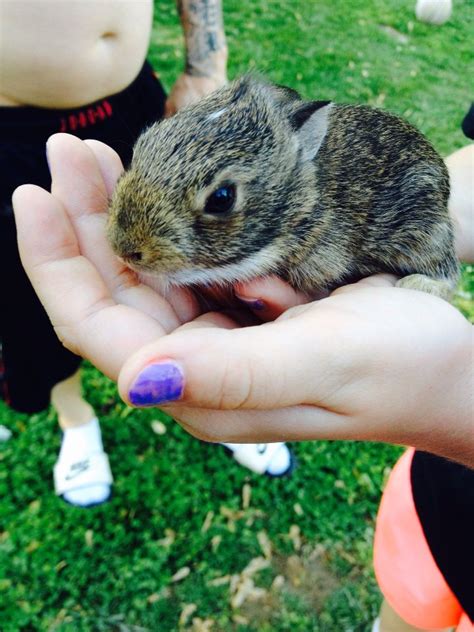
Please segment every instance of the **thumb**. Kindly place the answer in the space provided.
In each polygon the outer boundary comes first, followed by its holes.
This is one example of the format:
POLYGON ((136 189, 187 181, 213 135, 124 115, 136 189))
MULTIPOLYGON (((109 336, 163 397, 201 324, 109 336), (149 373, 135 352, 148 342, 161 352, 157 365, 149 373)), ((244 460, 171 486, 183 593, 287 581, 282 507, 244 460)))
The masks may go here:
POLYGON ((136 406, 155 406, 178 402, 190 407, 227 410, 238 409, 271 409, 313 402, 312 394, 319 383, 327 383, 326 344, 314 325, 305 327, 301 317, 284 321, 240 329, 226 329, 204 326, 175 332, 144 347, 128 360, 120 372, 119 387, 122 398, 136 406))

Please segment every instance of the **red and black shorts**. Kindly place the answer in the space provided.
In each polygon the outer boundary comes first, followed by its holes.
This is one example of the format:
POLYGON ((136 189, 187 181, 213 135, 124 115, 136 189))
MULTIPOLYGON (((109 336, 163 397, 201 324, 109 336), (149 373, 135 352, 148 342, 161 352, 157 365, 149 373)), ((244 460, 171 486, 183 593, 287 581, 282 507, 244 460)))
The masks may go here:
POLYGON ((458 632, 474 632, 474 470, 430 454, 409 449, 398 462, 392 472, 384 492, 377 519, 374 550, 374 566, 379 585, 386 599, 399 616, 412 626, 425 630, 432 630, 455 627, 458 632))
POLYGON ((0 338, 3 361, 3 394, 12 407, 19 411, 31 413, 41 411, 49 405, 51 387, 59 381, 72 375, 79 367, 81 359, 64 348, 58 340, 45 313, 22 268, 16 244, 16 233, 11 203, 11 196, 16 187, 25 183, 33 183, 49 190, 51 182, 45 154, 45 144, 49 136, 57 132, 71 133, 83 139, 93 138, 104 142, 116 150, 125 166, 130 162, 134 143, 142 130, 163 116, 166 96, 150 65, 146 62, 140 73, 128 88, 119 93, 73 110, 55 110, 33 107, 0 107, 0 255, 1 259, 0 338))

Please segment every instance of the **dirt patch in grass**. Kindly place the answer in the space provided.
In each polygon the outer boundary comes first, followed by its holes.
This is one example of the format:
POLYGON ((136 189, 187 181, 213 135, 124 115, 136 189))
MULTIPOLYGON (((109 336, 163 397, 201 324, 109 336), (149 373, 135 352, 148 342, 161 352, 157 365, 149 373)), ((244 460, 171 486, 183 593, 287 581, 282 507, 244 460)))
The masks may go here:
POLYGON ((289 600, 299 602, 304 610, 316 613, 322 609, 329 596, 341 586, 341 580, 330 568, 324 554, 320 550, 316 549, 308 553, 292 554, 287 556, 280 554, 275 554, 271 561, 271 567, 275 574, 274 580, 269 588, 264 591, 260 589, 255 599, 246 599, 239 610, 240 615, 250 622, 257 630, 260 623, 271 621, 275 614, 282 611, 289 600))

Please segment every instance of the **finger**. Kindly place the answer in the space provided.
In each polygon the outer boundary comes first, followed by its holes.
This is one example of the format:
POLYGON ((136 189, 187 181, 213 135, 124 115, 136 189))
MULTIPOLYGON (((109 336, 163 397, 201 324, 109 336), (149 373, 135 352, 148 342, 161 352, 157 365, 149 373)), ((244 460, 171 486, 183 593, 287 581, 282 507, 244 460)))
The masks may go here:
POLYGON ((359 281, 339 287, 331 293, 332 296, 340 294, 343 294, 352 292, 371 287, 395 287, 398 277, 394 275, 386 273, 382 273, 363 278, 359 281))
POLYGON ((116 301, 134 308, 155 318, 166 331, 172 331, 181 323, 168 301, 140 282, 136 274, 121 262, 114 254, 106 237, 106 227, 108 200, 107 188, 100 169, 107 171, 112 180, 117 174, 117 163, 113 154, 104 151, 96 145, 93 151, 87 144, 75 137, 65 134, 56 134, 48 140, 48 155, 52 178, 52 193, 62 204, 67 211, 76 234, 81 253, 92 262, 116 301), (101 168, 94 152, 99 149, 101 168))
POLYGON ((113 193, 118 180, 124 169, 119 155, 110 147, 104 143, 101 142, 94 139, 87 139, 84 142, 92 151, 98 163, 105 186, 108 198, 111 199, 113 193))
POLYGON ((141 283, 152 289, 156 293, 163 297, 171 307, 181 324, 189 321, 196 317, 202 311, 194 293, 191 289, 184 287, 176 287, 168 288, 164 287, 161 279, 151 274, 138 273, 138 277, 141 283))
MULTIPOLYGON (((313 403, 313 395, 321 384, 326 385, 322 392, 335 388, 330 381, 331 373, 327 360, 327 332, 319 334, 317 326, 304 326, 303 317, 242 329, 202 328, 198 331, 188 330, 178 331, 141 350, 124 366, 119 379, 119 389, 123 398, 135 405, 156 405, 179 399, 189 406, 213 409, 272 409, 303 403, 313 403)), ((332 352, 344 359, 344 340, 332 343, 332 352)))
MULTIPOLYGON (((107 189, 97 160, 92 150, 82 140, 67 134, 55 134, 47 142, 48 156, 52 179, 52 193, 62 204, 69 216, 76 233, 81 253, 91 260, 113 292, 113 281, 118 285, 125 284, 134 277, 115 256, 106 238, 105 225, 107 216, 108 200, 107 189)), ((105 162, 110 156, 103 153, 101 160, 103 170, 105 162)))
MULTIPOLYGON (((294 307, 283 315, 293 312, 293 316, 257 326, 233 330, 220 329, 182 330, 170 335, 143 349, 124 366, 119 379, 119 388, 123 398, 135 405, 156 405, 178 400, 190 407, 213 409, 275 409, 301 404, 311 404, 343 412, 350 410, 358 388, 379 360, 372 348, 381 332, 374 332, 370 321, 357 315, 357 307, 337 295, 310 304, 294 307)), ((364 296, 374 291, 370 286, 378 285, 379 307, 385 304, 380 298, 380 291, 387 293, 394 279, 383 277, 377 277, 353 285, 352 292, 358 291, 364 296)))
POLYGON ((313 406, 295 406, 274 410, 207 410, 187 407, 184 405, 164 406, 166 412, 182 425, 185 430, 200 440, 218 443, 267 443, 283 441, 298 441, 338 439, 353 440, 379 440, 379 431, 377 427, 358 423, 357 419, 313 406))
POLYGON ((164 329, 152 318, 128 307, 116 304, 99 274, 90 261, 81 255, 74 229, 62 205, 50 194, 38 187, 31 185, 25 185, 14 191, 13 200, 21 259, 30 279, 44 306, 59 337, 66 347, 91 361, 106 374, 115 380, 127 357, 141 347, 165 333, 164 329))
MULTIPOLYGON (((108 204, 107 189, 98 163, 93 152, 84 141, 70 134, 59 133, 51 136, 47 142, 48 161, 52 177, 52 194, 64 203, 73 222, 85 215, 91 215, 107 212, 108 204)), ((102 165, 105 169, 107 158, 103 154, 102 165)))
POLYGON ((261 277, 248 282, 236 284, 235 289, 236 296, 256 314, 260 319, 265 321, 274 320, 284 312, 292 307, 306 303, 315 299, 302 292, 296 290, 287 283, 275 276, 261 277))
POLYGON ((12 198, 18 237, 19 246, 22 262, 27 271, 33 275, 36 281, 36 268, 59 260, 76 258, 80 256, 79 245, 73 228, 62 206, 53 196, 43 189, 35 185, 26 184, 19 187, 14 191, 12 198))
POLYGON ((239 327, 237 322, 221 312, 207 312, 182 325, 178 329, 174 330, 176 334, 181 332, 202 329, 235 329, 239 327))

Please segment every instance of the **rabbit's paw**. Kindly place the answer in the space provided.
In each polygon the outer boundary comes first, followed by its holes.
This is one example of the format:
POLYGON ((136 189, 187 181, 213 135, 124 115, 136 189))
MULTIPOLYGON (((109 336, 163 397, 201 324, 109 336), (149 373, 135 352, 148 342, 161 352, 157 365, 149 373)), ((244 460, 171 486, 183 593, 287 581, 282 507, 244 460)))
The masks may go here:
POLYGON ((439 297, 450 302, 453 292, 453 288, 451 283, 447 280, 435 279, 422 274, 413 274, 402 278, 396 283, 397 287, 425 292, 439 297))

